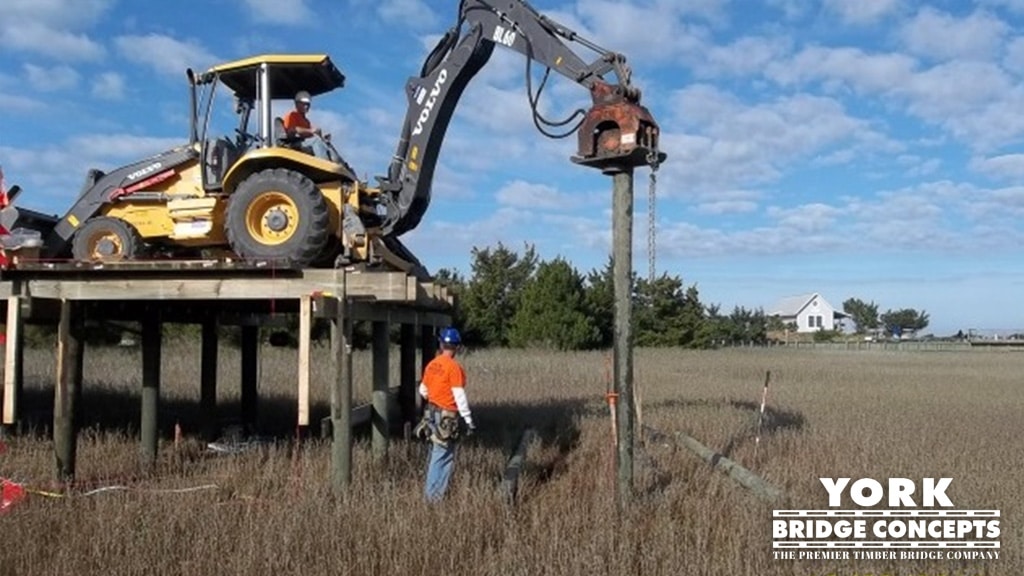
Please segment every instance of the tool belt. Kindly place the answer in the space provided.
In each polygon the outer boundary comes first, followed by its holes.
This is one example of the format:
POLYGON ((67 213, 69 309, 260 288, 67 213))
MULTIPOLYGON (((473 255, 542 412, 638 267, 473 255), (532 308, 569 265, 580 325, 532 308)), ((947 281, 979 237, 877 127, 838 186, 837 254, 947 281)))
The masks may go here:
POLYGON ((446 447, 450 441, 458 440, 460 433, 459 415, 457 411, 445 410, 433 404, 427 404, 420 422, 414 431, 416 437, 427 439, 436 444, 446 447))

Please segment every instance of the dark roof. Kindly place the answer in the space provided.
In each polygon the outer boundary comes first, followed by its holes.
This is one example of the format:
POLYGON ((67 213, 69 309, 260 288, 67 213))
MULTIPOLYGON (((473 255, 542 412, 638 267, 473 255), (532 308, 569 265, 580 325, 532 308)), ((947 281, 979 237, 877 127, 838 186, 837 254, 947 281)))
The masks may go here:
POLYGON ((261 55, 231 62, 212 67, 201 77, 200 82, 209 82, 219 76, 220 81, 241 98, 254 99, 258 97, 257 72, 261 65, 267 63, 270 75, 271 99, 292 99, 298 91, 304 90, 315 96, 325 93, 344 86, 345 77, 326 54, 280 54, 278 55, 261 55))

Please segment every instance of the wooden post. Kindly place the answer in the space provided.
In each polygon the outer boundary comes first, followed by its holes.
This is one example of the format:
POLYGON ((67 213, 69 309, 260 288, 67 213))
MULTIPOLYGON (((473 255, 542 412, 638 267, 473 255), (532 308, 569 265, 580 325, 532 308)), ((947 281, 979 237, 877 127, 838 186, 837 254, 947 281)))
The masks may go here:
POLYGON ((372 325, 373 349, 373 383, 372 404, 373 408, 372 417, 372 450, 374 458, 379 461, 385 459, 387 455, 390 431, 389 410, 389 332, 390 326, 388 321, 374 321, 372 325))
POLYGON ((259 326, 254 324, 243 324, 241 328, 241 417, 243 426, 249 434, 254 432, 257 420, 258 402, 258 364, 259 326))
POLYGON ((339 299, 337 315, 332 319, 331 330, 332 356, 336 377, 331 389, 332 464, 331 468, 332 484, 335 492, 341 493, 351 484, 352 470, 352 446, 353 442, 352 423, 352 376, 351 353, 352 322, 349 317, 346 299, 339 299))
POLYGON ((631 501, 633 493, 634 469, 633 465, 634 437, 633 417, 634 413, 633 382, 632 307, 633 172, 631 168, 613 173, 613 278, 615 303, 614 320, 614 351, 613 355, 614 391, 617 397, 617 499, 620 507, 631 501))
MULTIPOLYGON (((420 344, 421 349, 420 366, 420 374, 422 374, 428 364, 436 357, 438 348, 438 341, 434 331, 435 326, 425 325, 421 325, 420 344)), ((419 402, 421 398, 417 395, 417 399, 419 402)))
POLYGON ((203 421, 204 435, 207 440, 213 440, 218 432, 216 422, 218 349, 217 320, 208 320, 202 323, 201 348, 201 382, 200 408, 203 421))
POLYGON ((60 316, 57 338, 57 359, 54 404, 54 444, 58 482, 69 482, 74 480, 76 465, 77 443, 77 403, 80 398, 82 357, 82 346, 80 326, 80 312, 79 303, 70 300, 62 299, 60 305, 60 316))
POLYGON ((400 335, 400 378, 398 398, 402 420, 407 430, 410 424, 415 424, 416 418, 417 377, 416 366, 416 326, 412 324, 402 324, 400 335))
POLYGON ((3 428, 12 427, 17 424, 19 408, 23 387, 23 330, 21 310, 21 299, 15 296, 7 298, 6 333, 4 377, 3 410, 2 424, 3 428))
POLYGON ((299 305, 298 366, 297 383, 298 387, 297 396, 297 425, 301 431, 309 426, 310 412, 310 364, 311 342, 312 310, 312 298, 308 295, 300 296, 299 305))
POLYGON ((145 469, 150 469, 155 465, 158 452, 158 420, 160 385, 161 347, 161 322, 157 311, 151 311, 142 321, 142 367, 141 434, 142 464, 145 469))

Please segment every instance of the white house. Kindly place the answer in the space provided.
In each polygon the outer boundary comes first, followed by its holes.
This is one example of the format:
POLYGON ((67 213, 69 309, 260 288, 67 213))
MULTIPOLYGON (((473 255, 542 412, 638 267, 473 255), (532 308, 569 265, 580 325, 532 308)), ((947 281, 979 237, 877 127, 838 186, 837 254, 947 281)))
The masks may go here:
POLYGON ((818 293, 783 298, 765 312, 768 317, 777 316, 786 324, 795 323, 798 333, 804 333, 841 328, 841 320, 848 317, 848 315, 836 309, 818 293))

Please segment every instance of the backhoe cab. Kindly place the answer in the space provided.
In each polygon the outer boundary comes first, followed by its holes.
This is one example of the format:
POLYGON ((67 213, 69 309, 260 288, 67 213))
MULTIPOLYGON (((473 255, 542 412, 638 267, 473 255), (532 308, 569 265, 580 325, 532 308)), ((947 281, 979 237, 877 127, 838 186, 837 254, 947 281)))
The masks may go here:
POLYGON ((43 233, 43 258, 106 262, 161 257, 233 257, 287 267, 334 266, 337 258, 368 262, 374 260, 362 221, 372 221, 372 200, 332 145, 328 159, 317 158, 298 141, 284 132, 282 118, 274 116, 273 101, 287 100, 289 109, 295 93, 303 89, 315 97, 343 87, 345 78, 327 55, 264 55, 219 65, 199 74, 187 71, 191 90, 189 143, 108 172, 91 169, 78 199, 63 217, 41 220, 37 213, 6 206, 1 217, 8 230, 27 227, 43 233), (341 231, 345 222, 350 233, 341 231))

